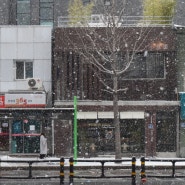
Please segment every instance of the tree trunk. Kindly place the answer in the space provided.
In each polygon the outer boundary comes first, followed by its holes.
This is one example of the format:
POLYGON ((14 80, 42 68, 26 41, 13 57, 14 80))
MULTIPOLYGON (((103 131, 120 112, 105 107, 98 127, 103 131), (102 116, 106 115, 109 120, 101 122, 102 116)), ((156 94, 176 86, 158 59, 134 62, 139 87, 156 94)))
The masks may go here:
POLYGON ((114 118, 115 134, 115 159, 121 159, 121 147, 120 132, 120 122, 119 117, 118 102, 118 98, 117 87, 118 83, 117 76, 115 75, 113 80, 114 85, 113 100, 113 104, 114 118))

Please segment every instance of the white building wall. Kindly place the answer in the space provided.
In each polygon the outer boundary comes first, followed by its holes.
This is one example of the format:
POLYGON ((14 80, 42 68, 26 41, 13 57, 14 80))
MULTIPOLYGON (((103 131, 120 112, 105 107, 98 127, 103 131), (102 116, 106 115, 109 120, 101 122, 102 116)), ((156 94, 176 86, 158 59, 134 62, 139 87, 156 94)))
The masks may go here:
POLYGON ((0 29, 0 93, 9 91, 10 90, 26 90, 28 86, 27 85, 26 80, 15 80, 15 70, 14 61, 18 59, 23 60, 25 59, 33 61, 33 72, 34 70, 33 78, 40 78, 43 82, 44 87, 47 92, 51 92, 51 35, 52 27, 48 26, 41 26, 1 26, 0 29))

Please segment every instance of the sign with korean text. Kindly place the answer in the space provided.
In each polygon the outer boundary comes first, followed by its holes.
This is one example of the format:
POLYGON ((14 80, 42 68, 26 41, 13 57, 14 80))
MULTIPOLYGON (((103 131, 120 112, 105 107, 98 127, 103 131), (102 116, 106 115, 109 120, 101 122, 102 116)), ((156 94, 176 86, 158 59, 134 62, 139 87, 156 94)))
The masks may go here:
POLYGON ((5 108, 44 108, 46 105, 46 94, 5 94, 5 108))

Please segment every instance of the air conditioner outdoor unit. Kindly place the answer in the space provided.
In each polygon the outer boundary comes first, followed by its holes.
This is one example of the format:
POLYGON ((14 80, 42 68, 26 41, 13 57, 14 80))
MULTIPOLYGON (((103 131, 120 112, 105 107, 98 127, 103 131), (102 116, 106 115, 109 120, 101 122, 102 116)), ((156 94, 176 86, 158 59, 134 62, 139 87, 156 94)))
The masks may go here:
POLYGON ((28 87, 32 89, 39 89, 43 87, 43 85, 41 79, 37 78, 28 78, 27 81, 28 87))

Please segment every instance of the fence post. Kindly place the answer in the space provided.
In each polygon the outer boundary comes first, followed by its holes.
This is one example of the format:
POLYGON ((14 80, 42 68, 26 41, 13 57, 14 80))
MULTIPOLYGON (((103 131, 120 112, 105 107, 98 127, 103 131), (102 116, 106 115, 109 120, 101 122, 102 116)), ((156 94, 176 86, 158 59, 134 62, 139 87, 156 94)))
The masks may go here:
POLYGON ((134 157, 132 157, 132 174, 131 172, 132 176, 132 185, 136 185, 136 158, 134 157))
POLYGON ((172 160, 172 176, 174 179, 175 175, 175 165, 176 161, 172 160))
POLYGON ((144 184, 146 182, 146 178, 145 169, 145 157, 141 157, 141 180, 144 184))
POLYGON ((69 185, 73 185, 73 180, 74 172, 74 168, 73 164, 74 166, 74 161, 72 157, 69 159, 70 166, 69 169, 70 170, 69 177, 69 185))
POLYGON ((31 179, 32 177, 32 162, 30 161, 28 161, 29 165, 29 174, 28 178, 31 179))
POLYGON ((63 185, 64 183, 64 158, 60 158, 60 185, 63 185))

